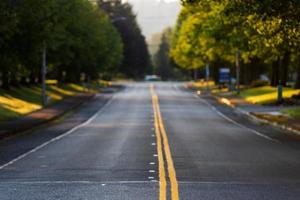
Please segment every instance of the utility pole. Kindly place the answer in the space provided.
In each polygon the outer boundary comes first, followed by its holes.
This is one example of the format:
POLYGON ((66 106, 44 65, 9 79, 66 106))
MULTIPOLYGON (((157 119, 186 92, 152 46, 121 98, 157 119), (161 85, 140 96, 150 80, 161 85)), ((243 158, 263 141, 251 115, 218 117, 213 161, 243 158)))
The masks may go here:
POLYGON ((237 94, 241 93, 240 92, 240 51, 238 50, 236 54, 236 86, 237 94))
POLYGON ((209 82, 210 72, 209 68, 209 64, 207 61, 206 66, 206 77, 207 91, 209 91, 209 82))
POLYGON ((42 86, 42 105, 45 106, 46 106, 47 102, 46 87, 46 81, 47 65, 46 61, 47 57, 47 52, 46 45, 44 45, 42 55, 42 63, 41 70, 42 86))

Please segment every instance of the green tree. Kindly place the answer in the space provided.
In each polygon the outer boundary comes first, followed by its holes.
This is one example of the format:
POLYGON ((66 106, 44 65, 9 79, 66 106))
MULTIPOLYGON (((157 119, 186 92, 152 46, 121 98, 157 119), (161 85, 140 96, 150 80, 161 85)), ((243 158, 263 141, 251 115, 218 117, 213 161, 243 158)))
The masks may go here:
POLYGON ((72 82, 79 81, 82 73, 85 73, 87 79, 97 79, 101 73, 116 73, 122 59, 123 46, 120 35, 108 18, 98 7, 85 0, 49 0, 45 1, 37 0, 28 0, 24 1, 20 0, 13 1, 9 0, 4 0, 0 2, 0 10, 2 15, 0 21, 0 63, 3 87, 8 88, 10 84, 16 85, 24 82, 29 75, 33 84, 40 77, 41 71, 40 69, 42 53, 45 48, 47 49, 48 75, 59 80, 72 82))
POLYGON ((272 85, 277 85, 280 79, 283 84, 286 84, 292 59, 296 57, 299 53, 299 1, 269 1, 247 0, 243 1, 237 0, 232 1, 226 0, 219 1, 215 0, 187 0, 182 2, 184 6, 178 19, 176 28, 173 35, 172 50, 172 56, 177 63, 184 68, 201 68, 205 62, 216 63, 227 63, 234 66, 236 52, 241 52, 241 56, 243 63, 243 67, 250 72, 257 72, 255 73, 245 73, 242 80, 246 83, 256 78, 268 69, 272 80, 272 85))
POLYGON ((136 17, 133 13, 132 6, 128 3, 122 3, 121 0, 107 1, 99 0, 98 3, 101 8, 104 9, 119 32, 121 36, 124 45, 123 60, 119 72, 129 77, 134 78, 141 78, 146 74, 152 72, 152 65, 146 42, 145 37, 142 35, 141 30, 137 23, 136 17))
POLYGON ((8 0, 2 0, 0 3, 0 65, 1 75, 2 87, 8 89, 9 87, 10 74, 14 71, 13 67, 16 65, 17 61, 17 52, 12 47, 14 43, 14 39, 17 32, 18 32, 18 28, 17 7, 16 2, 8 0))
POLYGON ((169 55, 170 53, 170 44, 171 40, 170 35, 171 37, 172 29, 170 28, 166 28, 162 33, 158 50, 157 51, 154 56, 155 73, 160 76, 161 76, 163 80, 168 80, 166 79, 174 78, 174 71, 176 66, 174 64, 169 55))

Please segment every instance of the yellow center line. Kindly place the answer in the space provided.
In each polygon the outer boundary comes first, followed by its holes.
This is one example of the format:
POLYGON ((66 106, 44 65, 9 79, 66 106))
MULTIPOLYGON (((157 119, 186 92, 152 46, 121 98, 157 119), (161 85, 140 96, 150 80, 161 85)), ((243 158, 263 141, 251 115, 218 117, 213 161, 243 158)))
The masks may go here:
POLYGON ((165 171, 163 153, 163 149, 164 151, 168 168, 168 173, 170 181, 171 187, 171 194, 172 200, 179 200, 178 183, 177 181, 175 168, 173 162, 169 144, 168 139, 163 122, 162 117, 160 110, 159 102, 157 94, 156 95, 155 91, 153 83, 150 87, 152 98, 154 112, 155 122, 155 130, 157 138, 157 147, 158 155, 159 167, 160 189, 160 200, 165 200, 166 198, 166 182, 165 171))
MULTIPOLYGON (((153 103, 154 114, 155 118, 155 128, 157 143, 158 160, 159 168, 159 174, 160 192, 160 200, 166 200, 166 193, 167 195, 166 188, 167 184, 166 181, 166 177, 164 163, 162 148, 162 140, 160 135, 158 122, 157 113, 155 106, 155 103, 153 103)), ((152 96, 153 102, 156 102, 157 96, 152 96)))

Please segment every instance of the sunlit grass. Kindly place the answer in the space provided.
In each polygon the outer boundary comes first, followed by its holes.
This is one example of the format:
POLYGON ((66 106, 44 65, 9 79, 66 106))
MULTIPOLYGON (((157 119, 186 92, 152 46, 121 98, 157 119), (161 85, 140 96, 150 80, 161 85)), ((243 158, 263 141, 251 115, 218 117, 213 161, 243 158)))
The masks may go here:
POLYGON ((58 81, 56 80, 46 80, 46 84, 50 85, 54 85, 58 84, 58 81))
POLYGON ((67 86, 66 84, 64 88, 73 90, 74 91, 79 92, 83 92, 87 89, 85 88, 81 85, 77 84, 68 84, 67 86))
MULTIPOLYGON (((4 90, 0 90, 0 120, 10 119, 16 117, 27 114, 42 108, 41 103, 41 88, 37 86, 30 86, 32 87, 12 88, 8 91, 4 90)), ((86 91, 84 87, 80 85, 76 84, 67 84, 61 85, 51 84, 47 86, 47 94, 50 98, 52 103, 59 101, 68 96, 72 96, 77 94, 77 93, 86 91)))
POLYGON ((220 89, 218 88, 213 88, 212 87, 211 92, 215 94, 220 93, 229 92, 229 88, 225 87, 220 89))
MULTIPOLYGON (((275 102, 277 99, 277 87, 265 86, 264 87, 260 87, 247 89, 242 91, 240 95, 242 97, 247 101, 253 103, 257 104, 261 104, 275 102)), ((289 88, 283 88, 283 97, 285 98, 289 98, 294 95, 299 93, 300 92, 299 88, 298 90, 289 88)))
POLYGON ((0 103, 1 107, 12 111, 20 114, 25 114, 41 108, 41 105, 33 103, 31 103, 27 101, 13 97, 9 95, 4 95, 6 96, 0 96, 0 103))
POLYGON ((213 81, 209 81, 207 82, 203 80, 202 80, 200 81, 199 81, 192 83, 192 86, 199 89, 205 88, 209 86, 209 87, 213 87, 215 86, 215 82, 213 81))
POLYGON ((102 80, 100 80, 96 83, 99 84, 99 85, 104 87, 111 86, 111 82, 102 80))

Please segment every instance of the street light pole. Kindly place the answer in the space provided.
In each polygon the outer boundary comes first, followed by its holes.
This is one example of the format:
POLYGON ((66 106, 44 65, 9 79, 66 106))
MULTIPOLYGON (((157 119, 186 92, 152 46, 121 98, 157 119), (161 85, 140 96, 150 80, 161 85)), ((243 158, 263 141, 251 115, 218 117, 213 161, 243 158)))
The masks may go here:
POLYGON ((240 92, 240 54, 239 49, 236 54, 236 86, 237 94, 241 93, 240 92))
POLYGON ((46 89, 46 81, 47 65, 47 60, 46 62, 47 56, 47 52, 46 45, 44 45, 42 53, 42 63, 41 70, 42 86, 42 105, 45 106, 46 106, 47 102, 46 89))

